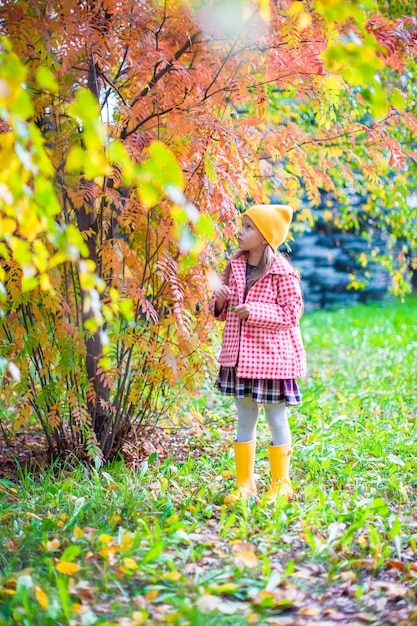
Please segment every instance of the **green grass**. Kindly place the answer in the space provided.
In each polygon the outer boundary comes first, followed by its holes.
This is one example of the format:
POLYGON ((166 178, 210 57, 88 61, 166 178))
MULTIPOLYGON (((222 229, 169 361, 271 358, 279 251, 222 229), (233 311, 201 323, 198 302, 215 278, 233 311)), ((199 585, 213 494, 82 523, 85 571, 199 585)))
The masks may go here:
MULTIPOLYGON (((290 414, 294 445, 292 476, 297 498, 268 508, 253 501, 226 508, 221 501, 234 482, 222 474, 234 469, 232 450, 235 422, 232 402, 205 390, 188 407, 206 418, 202 436, 190 439, 190 457, 172 457, 160 464, 145 464, 135 475, 120 463, 100 470, 53 468, 37 477, 23 472, 17 481, 0 480, 0 624, 90 626, 155 624, 194 625, 287 624, 331 620, 335 611, 348 611, 345 623, 353 623, 356 613, 362 612, 372 624, 416 623, 415 596, 417 586, 416 451, 416 395, 417 300, 411 297, 405 301, 306 315, 301 325, 309 357, 309 376, 301 382, 304 404, 290 414)), ((267 450, 268 434, 264 418, 260 426, 256 471, 261 492, 268 484, 267 450)))

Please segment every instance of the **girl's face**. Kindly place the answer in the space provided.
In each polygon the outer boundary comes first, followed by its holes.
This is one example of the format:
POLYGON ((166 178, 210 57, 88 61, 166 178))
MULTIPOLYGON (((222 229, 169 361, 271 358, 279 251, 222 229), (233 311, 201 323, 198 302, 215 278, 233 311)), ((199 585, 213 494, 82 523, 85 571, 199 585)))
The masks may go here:
POLYGON ((249 252, 260 251, 264 251, 266 243, 264 237, 256 227, 250 217, 244 216, 242 221, 242 225, 238 232, 238 243, 240 250, 249 252))

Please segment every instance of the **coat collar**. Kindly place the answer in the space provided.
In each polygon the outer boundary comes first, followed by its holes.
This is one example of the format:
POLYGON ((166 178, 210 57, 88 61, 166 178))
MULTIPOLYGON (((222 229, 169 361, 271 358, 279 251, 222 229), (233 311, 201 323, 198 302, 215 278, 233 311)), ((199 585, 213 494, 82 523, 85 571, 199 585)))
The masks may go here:
MULTIPOLYGON (((294 272, 294 270, 289 263, 284 257, 279 255, 276 258, 274 262, 269 270, 265 275, 272 273, 275 274, 279 274, 288 273, 288 271, 294 272)), ((243 272, 243 276, 245 276, 247 259, 246 255, 243 255, 237 259, 232 259, 231 262, 232 269, 235 271, 236 270, 239 275, 243 272)))
MULTIPOLYGON (((246 271, 247 257, 243 255, 237 259, 232 259, 231 264, 232 272, 236 281, 239 295, 239 300, 243 303, 246 283, 246 271)), ((284 257, 278 256, 275 260, 269 271, 263 276, 261 280, 269 274, 281 274, 288 273, 288 271, 294 271, 288 262, 284 257)))

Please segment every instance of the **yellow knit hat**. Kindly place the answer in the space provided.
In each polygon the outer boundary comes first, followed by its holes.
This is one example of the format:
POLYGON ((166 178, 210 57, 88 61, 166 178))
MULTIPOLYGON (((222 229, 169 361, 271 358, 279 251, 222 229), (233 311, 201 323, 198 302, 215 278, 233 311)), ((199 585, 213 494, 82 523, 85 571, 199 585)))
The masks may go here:
POLYGON ((277 249, 287 238, 289 229, 293 214, 293 209, 287 205, 255 205, 248 209, 244 214, 251 219, 268 243, 273 249, 277 249))

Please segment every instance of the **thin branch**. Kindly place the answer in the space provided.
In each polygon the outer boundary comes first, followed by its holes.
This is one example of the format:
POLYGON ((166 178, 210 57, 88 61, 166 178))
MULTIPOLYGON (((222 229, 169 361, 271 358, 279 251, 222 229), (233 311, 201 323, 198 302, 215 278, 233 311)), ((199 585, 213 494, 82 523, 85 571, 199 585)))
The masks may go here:
MULTIPOLYGON (((104 81, 108 83, 117 93, 125 106, 127 106, 127 104, 123 96, 123 95, 118 88, 111 79, 108 78, 104 72, 100 71, 97 73, 102 77, 104 81)), ((102 109, 106 103, 108 97, 106 94, 106 98, 101 106, 102 109)))
MULTIPOLYGON (((135 99, 131 102, 130 108, 132 109, 135 105, 142 97, 146 96, 155 85, 167 72, 171 70, 174 64, 195 42, 198 37, 203 31, 198 31, 190 36, 183 46, 176 52, 172 60, 170 61, 155 75, 152 78, 135 99)), ((127 130, 127 125, 122 130, 120 135, 121 139, 124 139, 132 133, 127 130)))
POLYGON ((221 72, 232 55, 232 53, 237 44, 239 40, 239 36, 237 38, 226 55, 214 77, 206 89, 204 94, 203 101, 207 99, 212 95, 208 93, 210 89, 214 84, 219 76, 221 72))

